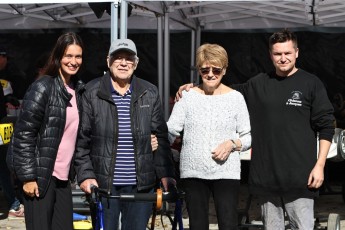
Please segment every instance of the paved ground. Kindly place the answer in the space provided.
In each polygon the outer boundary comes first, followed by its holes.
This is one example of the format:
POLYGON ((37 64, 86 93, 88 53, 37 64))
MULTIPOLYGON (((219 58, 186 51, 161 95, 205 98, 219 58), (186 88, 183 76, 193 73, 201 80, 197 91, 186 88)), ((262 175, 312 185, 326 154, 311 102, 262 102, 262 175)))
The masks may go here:
MULTIPOLYGON (((341 222, 341 226, 340 230, 345 230, 345 205, 341 195, 337 194, 333 195, 323 195, 318 198, 315 203, 315 217, 319 220, 320 224, 318 229, 324 229, 327 224, 328 217, 330 213, 336 213, 340 215, 341 222)), ((0 229, 23 230, 25 229, 25 225, 24 220, 12 219, 10 220, 4 217, 6 216, 0 214, 0 229)), ((249 223, 259 220, 259 208, 256 200, 254 196, 251 200, 250 208, 243 213, 247 213, 249 217, 249 223)), ((171 224, 169 220, 166 215, 157 215, 155 222, 155 230, 165 230, 172 229, 171 224)), ((246 204, 248 204, 248 195, 247 191, 246 186, 241 186, 241 196, 239 205, 239 209, 245 209, 246 204)), ((212 199, 210 202, 210 225, 209 229, 215 230, 218 229, 217 224, 216 218, 213 206, 212 199)), ((183 223, 184 229, 188 229, 188 216, 186 211, 184 207, 183 216, 183 223)), ((0 191, 0 212, 4 213, 4 199, 0 191)), ((340 191, 342 187, 335 185, 334 188, 335 191, 340 191)), ((172 212, 174 208, 173 203, 168 210, 172 212)), ((247 229, 260 229, 260 227, 251 227, 247 229)))

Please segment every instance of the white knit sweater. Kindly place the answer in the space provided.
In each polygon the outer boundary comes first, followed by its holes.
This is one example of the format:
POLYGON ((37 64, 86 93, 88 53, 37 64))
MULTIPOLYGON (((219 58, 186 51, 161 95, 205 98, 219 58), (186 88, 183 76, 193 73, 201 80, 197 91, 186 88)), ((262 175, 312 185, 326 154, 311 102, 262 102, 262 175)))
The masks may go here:
POLYGON ((169 136, 179 136, 182 130, 184 131, 182 147, 180 159, 180 172, 181 178, 221 179, 240 179, 241 166, 239 152, 235 152, 231 153, 227 160, 221 163, 214 160, 211 153, 219 144, 230 139, 240 139, 242 143, 242 150, 248 149, 251 144, 251 131, 248 111, 243 95, 234 90, 222 95, 203 95, 192 89, 188 92, 184 91, 180 100, 175 104, 167 125, 169 129, 169 136))

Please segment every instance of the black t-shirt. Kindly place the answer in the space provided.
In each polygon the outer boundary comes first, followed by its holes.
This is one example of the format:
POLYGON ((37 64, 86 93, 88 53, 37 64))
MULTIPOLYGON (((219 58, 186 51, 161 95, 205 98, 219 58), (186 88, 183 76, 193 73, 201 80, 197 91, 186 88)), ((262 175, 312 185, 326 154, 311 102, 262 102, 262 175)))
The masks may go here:
POLYGON ((323 83, 315 76, 300 69, 290 77, 279 77, 274 73, 266 74, 264 73, 252 78, 246 83, 242 85, 234 86, 234 88, 242 92, 246 100, 250 116, 252 132, 252 157, 250 165, 250 172, 249 181, 251 193, 263 195, 296 195, 302 197, 312 197, 316 195, 315 191, 308 190, 307 183, 309 175, 317 160, 317 156, 316 133, 318 132, 321 139, 332 140, 334 129, 334 123, 333 108, 329 100, 323 83))

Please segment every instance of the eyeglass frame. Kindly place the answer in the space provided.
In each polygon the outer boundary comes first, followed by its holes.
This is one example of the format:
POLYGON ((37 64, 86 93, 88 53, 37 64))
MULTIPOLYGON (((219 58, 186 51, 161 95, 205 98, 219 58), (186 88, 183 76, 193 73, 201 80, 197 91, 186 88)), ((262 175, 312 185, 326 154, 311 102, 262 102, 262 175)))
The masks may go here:
POLYGON ((139 59, 136 55, 132 55, 127 57, 124 57, 120 55, 112 55, 111 57, 115 63, 120 63, 124 60, 127 64, 137 64, 139 59))

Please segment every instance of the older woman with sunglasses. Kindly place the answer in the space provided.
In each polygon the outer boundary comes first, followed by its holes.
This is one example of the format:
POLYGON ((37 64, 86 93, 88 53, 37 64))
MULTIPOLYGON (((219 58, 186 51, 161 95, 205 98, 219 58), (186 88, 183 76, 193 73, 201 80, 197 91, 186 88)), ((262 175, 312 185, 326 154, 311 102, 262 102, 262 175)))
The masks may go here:
POLYGON ((197 49, 196 64, 202 79, 202 84, 196 86, 189 91, 184 91, 181 99, 175 104, 168 122, 169 134, 171 142, 184 131, 180 160, 180 173, 184 189, 186 193, 186 200, 191 230, 209 230, 208 216, 209 200, 211 193, 214 200, 217 216, 219 230, 226 230, 237 229, 237 207, 240 182, 241 165, 240 160, 240 151, 248 149, 251 144, 251 130, 248 111, 243 96, 238 92, 221 83, 223 77, 228 66, 228 56, 224 48, 216 44, 204 44, 197 49))

